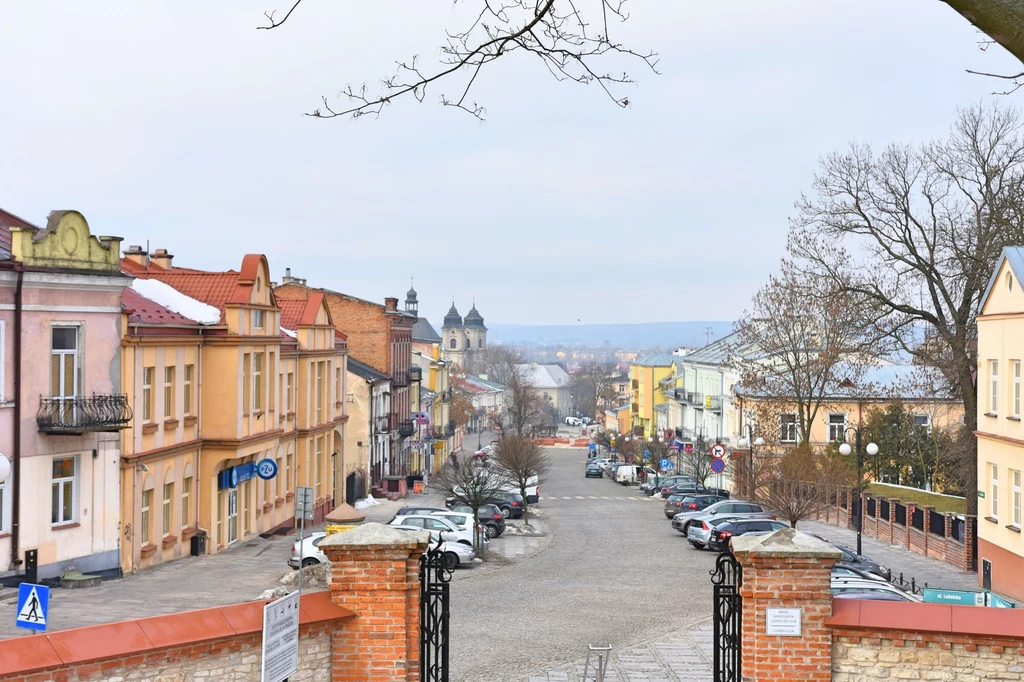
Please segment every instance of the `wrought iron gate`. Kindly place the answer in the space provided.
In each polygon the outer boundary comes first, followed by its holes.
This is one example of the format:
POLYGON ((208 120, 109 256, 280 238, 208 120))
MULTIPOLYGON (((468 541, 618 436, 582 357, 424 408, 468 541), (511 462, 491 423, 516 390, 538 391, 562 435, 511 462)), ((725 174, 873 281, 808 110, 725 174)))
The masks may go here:
POLYGON ((741 682, 742 607, 742 598, 739 592, 742 582, 742 567, 730 552, 724 552, 717 557, 715 570, 711 571, 714 596, 714 682, 741 682))
POLYGON ((420 559, 421 606, 420 611, 420 678, 422 682, 449 682, 449 584, 455 567, 450 561, 451 557, 441 550, 439 543, 427 549, 420 559))

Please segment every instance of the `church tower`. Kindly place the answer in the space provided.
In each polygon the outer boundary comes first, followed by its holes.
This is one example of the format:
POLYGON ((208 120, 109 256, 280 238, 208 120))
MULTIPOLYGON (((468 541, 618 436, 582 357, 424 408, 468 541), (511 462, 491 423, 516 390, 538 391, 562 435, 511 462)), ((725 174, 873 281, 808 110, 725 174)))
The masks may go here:
POLYGON ((476 354, 486 350, 486 337, 487 329, 484 325, 484 320, 475 306, 475 301, 473 306, 464 318, 464 327, 469 340, 470 350, 470 354, 476 354))
POLYGON ((461 365, 463 364, 463 354, 466 349, 466 336, 462 318, 455 306, 454 302, 444 318, 442 329, 443 349, 446 358, 461 365))
POLYGON ((405 311, 418 318, 418 306, 417 293, 411 284, 411 288, 407 293, 407 297, 405 301, 405 311))

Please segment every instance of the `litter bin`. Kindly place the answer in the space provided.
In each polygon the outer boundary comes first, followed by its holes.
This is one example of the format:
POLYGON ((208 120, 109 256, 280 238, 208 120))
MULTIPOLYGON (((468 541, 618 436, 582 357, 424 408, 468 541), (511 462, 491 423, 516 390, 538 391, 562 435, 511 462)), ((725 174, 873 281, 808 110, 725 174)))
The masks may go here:
POLYGON ((191 537, 191 545, 190 552, 192 556, 198 556, 206 554, 207 534, 205 531, 199 531, 191 537))

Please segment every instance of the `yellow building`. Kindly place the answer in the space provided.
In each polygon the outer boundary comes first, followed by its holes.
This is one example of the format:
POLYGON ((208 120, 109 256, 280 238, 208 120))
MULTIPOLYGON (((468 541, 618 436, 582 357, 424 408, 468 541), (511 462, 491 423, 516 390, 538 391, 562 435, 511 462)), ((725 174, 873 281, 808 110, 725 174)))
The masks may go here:
POLYGON ((629 373, 631 392, 630 425, 634 432, 650 438, 656 429, 654 407, 666 401, 660 383, 672 374, 673 355, 666 353, 654 353, 634 360, 630 366, 629 373))
POLYGON ((341 483, 335 474, 343 457, 346 346, 344 338, 337 335, 322 293, 279 306, 270 287, 268 263, 262 255, 245 255, 240 271, 210 272, 174 267, 166 250, 149 254, 134 246, 122 261, 123 271, 137 278, 123 300, 122 385, 137 416, 131 427, 122 433, 122 569, 132 571, 189 554, 193 534, 206 538, 205 551, 214 553, 252 534, 265 534, 293 526, 293 500, 296 486, 313 487, 317 522, 333 507, 341 483), (264 481, 256 475, 256 463, 269 459, 277 468, 276 475, 264 481))
POLYGON ((978 318, 978 408, 977 424, 978 450, 978 572, 982 586, 1024 600, 1024 540, 1022 536, 1022 489, 1024 485, 1024 429, 1022 425, 1021 364, 1024 359, 1024 292, 1020 289, 1024 271, 1024 247, 1006 247, 1003 252, 981 302, 978 318))

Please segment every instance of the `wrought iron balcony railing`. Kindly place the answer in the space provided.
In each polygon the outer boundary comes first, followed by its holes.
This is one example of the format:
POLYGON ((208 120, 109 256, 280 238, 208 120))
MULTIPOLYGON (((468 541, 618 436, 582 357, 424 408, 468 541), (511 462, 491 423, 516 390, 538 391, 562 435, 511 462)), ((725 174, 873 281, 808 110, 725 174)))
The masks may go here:
POLYGON ((417 366, 418 367, 413 367, 409 370, 410 378, 412 382, 422 382, 422 368, 417 366))
POLYGON ((406 371, 398 371, 393 373, 391 382, 393 387, 407 387, 410 383, 410 372, 406 371))
POLYGON ((450 437, 455 435, 456 431, 456 426, 454 421, 449 421, 445 428, 445 432, 446 436, 450 437))
POLYGON ((413 435, 416 430, 412 420, 406 420, 398 423, 398 433, 401 438, 405 438, 413 435))
POLYGON ((134 417, 126 395, 94 395, 89 397, 53 397, 41 396, 37 419, 40 432, 52 434, 78 434, 88 432, 115 432, 127 427, 134 417))

